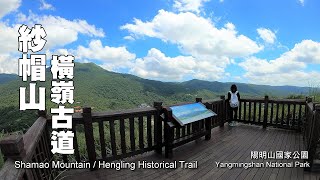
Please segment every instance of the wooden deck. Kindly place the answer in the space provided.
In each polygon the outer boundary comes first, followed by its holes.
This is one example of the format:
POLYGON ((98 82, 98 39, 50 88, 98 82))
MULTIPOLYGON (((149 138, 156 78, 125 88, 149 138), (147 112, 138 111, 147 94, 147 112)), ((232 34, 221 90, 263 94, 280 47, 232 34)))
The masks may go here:
POLYGON ((306 172, 301 168, 235 168, 231 169, 225 168, 217 168, 216 162, 264 162, 268 161, 279 162, 293 162, 297 159, 283 160, 252 160, 250 156, 252 151, 299 151, 303 150, 302 134, 287 130, 268 128, 265 131, 262 127, 240 124, 235 127, 231 127, 217 128, 212 129, 212 139, 206 142, 203 138, 174 149, 172 159, 165 159, 164 157, 152 152, 125 159, 126 162, 135 162, 144 160, 148 162, 154 161, 159 162, 165 161, 170 162, 177 160, 184 160, 188 162, 193 161, 198 161, 198 168, 194 169, 183 169, 179 167, 175 169, 137 169, 133 171, 126 169, 122 169, 118 171, 114 169, 101 169, 94 171, 90 171, 86 169, 80 170, 71 170, 63 174, 63 179, 87 180, 102 179, 191 179, 250 179, 293 179, 320 180, 320 173, 312 173, 306 172))

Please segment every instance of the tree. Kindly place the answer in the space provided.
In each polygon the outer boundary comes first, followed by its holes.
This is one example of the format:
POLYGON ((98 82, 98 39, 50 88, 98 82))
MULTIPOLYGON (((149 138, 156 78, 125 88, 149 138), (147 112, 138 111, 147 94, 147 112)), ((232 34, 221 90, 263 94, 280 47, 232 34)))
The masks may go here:
POLYGON ((314 100, 315 101, 320 101, 320 83, 312 82, 307 83, 309 84, 309 96, 311 96, 314 100))

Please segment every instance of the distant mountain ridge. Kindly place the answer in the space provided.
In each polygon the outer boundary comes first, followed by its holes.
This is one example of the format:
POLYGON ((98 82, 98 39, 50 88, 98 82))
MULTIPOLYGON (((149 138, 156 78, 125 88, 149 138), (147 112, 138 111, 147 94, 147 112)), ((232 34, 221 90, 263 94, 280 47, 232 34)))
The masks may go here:
MULTIPOLYGON (((195 101, 196 96, 205 99, 213 99, 217 98, 221 95, 226 95, 229 90, 231 83, 213 82, 198 80, 192 80, 184 82, 166 82, 144 79, 133 75, 117 73, 108 71, 93 63, 76 63, 74 71, 74 104, 64 104, 68 107, 73 107, 77 106, 84 107, 92 107, 93 111, 109 111, 134 108, 146 106, 152 106, 154 101, 161 101, 165 105, 171 105, 180 102, 186 102, 195 101)), ((28 87, 28 82, 22 82, 21 78, 16 75, 12 75, 0 74, 0 107, 0 130, 13 131, 25 129, 31 125, 36 118, 36 113, 30 110, 24 111, 19 111, 19 87, 28 87)), ((309 88, 285 86, 270 86, 246 84, 242 83, 237 83, 240 92, 242 96, 255 96, 262 97, 267 93, 270 97, 275 96, 286 97, 291 94, 307 94, 309 88)), ((46 87, 46 109, 57 108, 57 104, 50 102, 51 76, 51 72, 47 68, 46 75, 46 82, 36 83, 42 87, 46 87)))
MULTIPOLYGON (((152 91, 156 93, 164 95, 177 93, 178 92, 185 92, 203 90, 207 90, 215 93, 224 94, 229 91, 230 87, 233 83, 232 82, 228 82, 208 81, 195 79, 183 82, 163 82, 154 80, 144 79, 133 75, 117 73, 108 71, 103 69, 99 66, 93 63, 77 63, 75 71, 75 76, 77 76, 77 72, 86 73, 98 73, 96 72, 115 75, 121 76, 130 80, 139 82, 144 84, 145 91, 152 91)), ((306 95, 309 91, 309 87, 285 86, 278 86, 260 85, 241 83, 235 83, 238 87, 239 91, 243 93, 256 96, 268 94, 276 96, 285 96, 289 94, 301 94, 306 95)), ((19 79, 18 75, 12 74, 0 74, 0 85, 19 79)))
POLYGON ((15 74, 0 74, 0 85, 3 84, 4 84, 11 81, 19 79, 17 78, 19 77, 15 74))
POLYGON ((238 83, 228 82, 224 83, 215 81, 213 82, 194 79, 195 80, 185 81, 187 82, 182 82, 182 84, 191 89, 196 90, 201 89, 205 89, 218 93, 225 93, 230 90, 230 86, 233 84, 237 85, 239 91, 246 94, 257 95, 265 95, 265 94, 277 96, 286 96, 292 94, 300 94, 304 95, 308 94, 309 90, 309 88, 308 87, 286 86, 279 86, 259 85, 242 83, 238 83))

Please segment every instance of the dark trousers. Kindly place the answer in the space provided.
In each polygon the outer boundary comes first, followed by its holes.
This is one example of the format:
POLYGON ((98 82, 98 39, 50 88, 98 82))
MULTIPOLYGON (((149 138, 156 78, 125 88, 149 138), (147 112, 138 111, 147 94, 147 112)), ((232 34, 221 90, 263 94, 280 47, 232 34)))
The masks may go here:
POLYGON ((235 107, 233 108, 229 106, 229 115, 228 122, 229 124, 232 120, 233 121, 237 120, 237 117, 238 107, 235 107))

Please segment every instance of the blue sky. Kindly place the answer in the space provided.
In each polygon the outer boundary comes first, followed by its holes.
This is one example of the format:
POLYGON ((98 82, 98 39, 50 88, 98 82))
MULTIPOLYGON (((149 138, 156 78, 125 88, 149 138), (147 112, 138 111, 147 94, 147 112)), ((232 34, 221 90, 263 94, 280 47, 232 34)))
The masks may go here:
POLYGON ((244 1, 226 0, 141 0, 130 1, 120 0, 115 1, 107 0, 76 1, 44 0, 0 0, 0 33, 7 35, 0 37, 0 73, 17 73, 17 62, 20 54, 17 50, 18 27, 23 23, 31 27, 37 23, 42 24, 47 33, 47 43, 43 52, 49 57, 53 54, 73 54, 78 62, 93 62, 108 70, 117 72, 128 73, 144 78, 165 81, 183 81, 194 79, 228 82, 241 82, 257 84, 309 86, 319 85, 320 73, 320 24, 318 18, 320 14, 320 2, 315 0, 289 0, 277 1, 273 0, 263 1, 248 0, 244 1))

